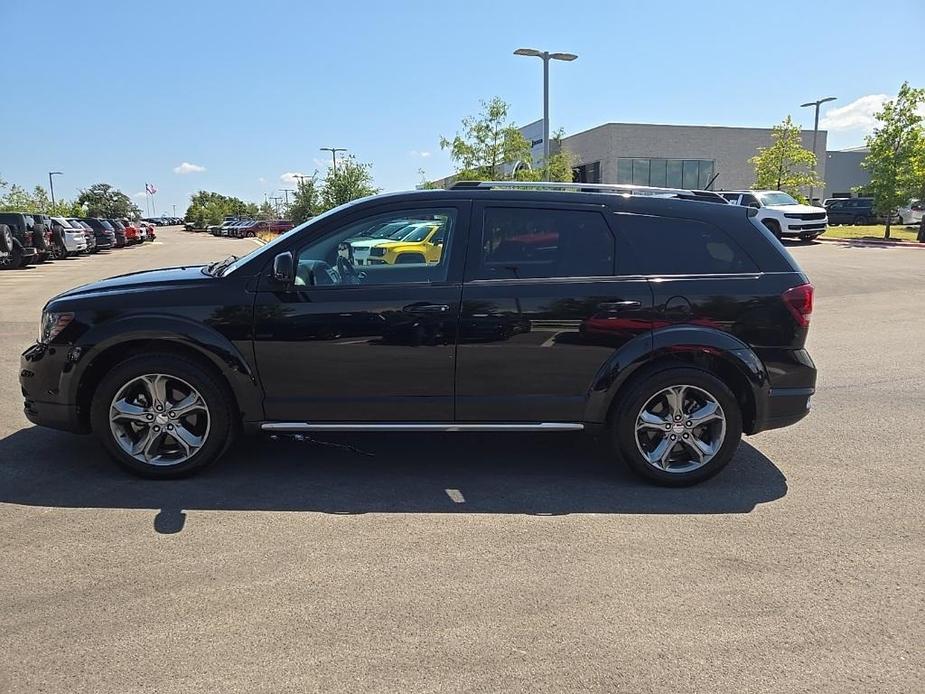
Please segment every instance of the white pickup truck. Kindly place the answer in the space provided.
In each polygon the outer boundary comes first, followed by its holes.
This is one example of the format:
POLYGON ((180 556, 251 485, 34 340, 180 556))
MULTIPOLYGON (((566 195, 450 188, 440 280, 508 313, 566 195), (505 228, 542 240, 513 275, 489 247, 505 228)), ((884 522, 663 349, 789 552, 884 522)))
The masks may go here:
POLYGON ((757 208, 756 220, 762 223, 778 237, 796 237, 804 241, 811 241, 826 231, 828 220, 825 208, 801 204, 788 194, 780 191, 762 190, 750 190, 746 191, 719 191, 730 203, 757 208))

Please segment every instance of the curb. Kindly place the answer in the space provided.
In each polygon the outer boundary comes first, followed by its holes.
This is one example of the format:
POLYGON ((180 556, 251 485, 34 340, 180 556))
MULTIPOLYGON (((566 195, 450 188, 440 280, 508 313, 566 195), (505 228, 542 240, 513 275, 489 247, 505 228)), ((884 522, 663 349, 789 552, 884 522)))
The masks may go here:
POLYGON ((912 248, 925 249, 925 243, 921 243, 914 241, 900 241, 853 239, 829 238, 817 237, 815 240, 820 242, 852 246, 856 245, 877 247, 894 248, 912 248))

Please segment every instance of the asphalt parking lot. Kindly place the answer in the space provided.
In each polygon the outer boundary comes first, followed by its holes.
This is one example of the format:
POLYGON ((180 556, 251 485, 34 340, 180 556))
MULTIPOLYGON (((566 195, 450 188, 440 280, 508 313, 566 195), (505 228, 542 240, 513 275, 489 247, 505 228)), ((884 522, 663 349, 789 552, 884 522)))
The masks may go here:
POLYGON ((370 435, 302 441, 245 440, 227 459, 193 480, 159 483, 130 478, 113 465, 93 439, 33 428, 24 418, 17 380, 19 354, 35 337, 43 302, 61 290, 102 277, 152 267, 208 260, 253 249, 253 242, 162 230, 156 243, 0 275, 0 692, 434 691, 921 692, 925 635, 925 425, 925 251, 826 244, 791 247, 818 289, 809 346, 820 372, 813 413, 798 425, 746 439, 731 466, 715 479, 687 491, 650 487, 612 464, 588 441, 568 435, 370 435))

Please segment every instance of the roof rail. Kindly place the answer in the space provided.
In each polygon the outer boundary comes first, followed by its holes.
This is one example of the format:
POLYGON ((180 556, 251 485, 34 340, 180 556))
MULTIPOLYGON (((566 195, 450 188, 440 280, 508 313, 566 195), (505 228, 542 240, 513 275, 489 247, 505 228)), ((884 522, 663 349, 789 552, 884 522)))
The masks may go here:
POLYGON ((449 189, 491 189, 554 190, 576 192, 674 198, 728 204, 727 200, 714 191, 633 185, 629 184, 607 184, 552 182, 511 181, 460 181, 452 185, 449 189))

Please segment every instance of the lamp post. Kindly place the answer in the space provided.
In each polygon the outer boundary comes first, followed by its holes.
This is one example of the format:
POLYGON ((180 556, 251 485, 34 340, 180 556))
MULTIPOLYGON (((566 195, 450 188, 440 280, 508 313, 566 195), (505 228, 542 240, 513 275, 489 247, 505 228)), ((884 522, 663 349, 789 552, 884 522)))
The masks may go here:
MULTIPOLYGON (((814 106, 815 110, 812 149, 814 156, 816 156, 816 151, 818 131, 820 104, 836 100, 836 97, 826 97, 818 100, 801 104, 800 107, 807 107, 814 106)), ((809 191, 809 201, 811 205, 813 201, 813 187, 811 184, 809 191)), ((815 174, 818 170, 818 157, 814 169, 815 174)))
POLYGON ((348 148, 328 147, 323 147, 319 149, 322 151, 330 151, 332 155, 333 172, 336 177, 337 172, 336 165, 336 152, 346 152, 348 148))
POLYGON ((50 191, 52 206, 55 207, 55 200, 53 182, 53 175, 62 175, 62 172, 58 171, 54 171, 48 173, 50 187, 50 191))
POLYGON ((550 59, 570 62, 576 60, 578 56, 571 53, 540 51, 532 48, 520 48, 514 51, 514 55, 536 57, 543 60, 544 93, 543 94, 543 136, 545 177, 548 181, 549 174, 548 164, 549 156, 549 63, 550 59))

